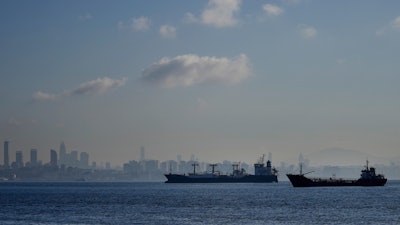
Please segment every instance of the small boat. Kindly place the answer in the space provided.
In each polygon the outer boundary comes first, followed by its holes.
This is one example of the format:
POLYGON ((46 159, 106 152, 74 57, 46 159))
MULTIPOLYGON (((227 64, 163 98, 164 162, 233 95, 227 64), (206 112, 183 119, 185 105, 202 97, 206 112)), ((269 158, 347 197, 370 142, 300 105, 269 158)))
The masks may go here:
POLYGON ((310 172, 303 174, 302 171, 302 166, 300 163, 300 174, 286 174, 290 181, 293 187, 307 187, 340 186, 383 186, 386 184, 387 180, 383 174, 376 174, 374 167, 368 167, 368 159, 365 168, 361 172, 360 179, 345 179, 333 177, 329 178, 309 178, 304 175, 312 172, 310 172))

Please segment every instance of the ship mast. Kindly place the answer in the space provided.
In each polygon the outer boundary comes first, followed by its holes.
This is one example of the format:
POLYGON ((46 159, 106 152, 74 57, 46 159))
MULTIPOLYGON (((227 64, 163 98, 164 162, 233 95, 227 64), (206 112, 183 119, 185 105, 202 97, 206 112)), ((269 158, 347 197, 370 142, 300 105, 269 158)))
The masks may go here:
POLYGON ((196 166, 200 165, 198 163, 194 163, 192 164, 193 168, 193 175, 197 174, 195 173, 196 171, 196 166))
POLYGON ((259 159, 258 164, 264 164, 265 154, 263 154, 259 159))
POLYGON ((302 164, 301 161, 299 167, 300 165, 300 175, 303 175, 302 170, 302 164))
POLYGON ((212 174, 214 174, 215 170, 215 166, 217 166, 217 164, 210 164, 210 165, 212 168, 212 174))

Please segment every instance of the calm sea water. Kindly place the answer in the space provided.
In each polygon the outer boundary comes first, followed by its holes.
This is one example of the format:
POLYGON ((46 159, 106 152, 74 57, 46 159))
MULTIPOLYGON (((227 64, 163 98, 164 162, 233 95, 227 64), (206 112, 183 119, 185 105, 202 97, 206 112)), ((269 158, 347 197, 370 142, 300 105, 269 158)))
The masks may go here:
POLYGON ((281 182, 277 184, 185 184, 141 183, 55 182, 0 182, 0 224, 400 224, 400 181, 388 181, 385 187, 335 187, 313 188, 294 188, 287 182, 281 182))

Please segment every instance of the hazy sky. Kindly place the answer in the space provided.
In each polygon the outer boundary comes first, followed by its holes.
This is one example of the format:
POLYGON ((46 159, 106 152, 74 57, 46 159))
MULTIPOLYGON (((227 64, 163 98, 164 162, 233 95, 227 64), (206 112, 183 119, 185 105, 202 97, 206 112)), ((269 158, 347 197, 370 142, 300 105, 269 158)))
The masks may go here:
MULTIPOLYGON (((9 140, 12 160, 16 150, 24 150, 24 160, 29 160, 28 149, 37 148, 41 159, 48 162, 50 148, 58 150, 60 142, 64 141, 68 150, 89 151, 90 160, 109 161, 114 165, 138 159, 140 146, 145 146, 147 158, 174 159, 179 154, 187 161, 193 153, 201 161, 219 162, 223 160, 255 162, 261 154, 271 152, 275 162, 296 159, 300 152, 306 154, 328 148, 344 148, 389 158, 399 157, 400 133, 400 1, 357 0, 349 1, 288 0, 262 1, 217 0, 207 1, 170 0, 166 1, 27 1, 0 1, 0 139, 9 140)), ((1 165, 4 154, 0 154, 1 165)))

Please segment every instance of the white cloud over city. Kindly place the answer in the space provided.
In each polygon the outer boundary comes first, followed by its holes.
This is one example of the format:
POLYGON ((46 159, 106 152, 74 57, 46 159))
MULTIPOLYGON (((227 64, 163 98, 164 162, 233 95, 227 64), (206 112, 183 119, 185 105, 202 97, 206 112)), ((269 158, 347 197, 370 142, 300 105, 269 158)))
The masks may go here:
POLYGON ((221 57, 222 58, 204 56, 200 56, 192 54, 185 55, 180 55, 173 58, 163 58, 145 69, 142 74, 142 80, 148 83, 170 88, 181 86, 189 86, 207 84, 237 84, 247 78, 251 75, 251 69, 249 65, 249 60, 247 56, 243 54, 233 59, 221 57))
POLYGON ((89 95, 97 95, 105 93, 111 90, 122 86, 126 84, 127 78, 118 79, 114 79, 107 77, 98 78, 97 79, 82 83, 77 87, 71 90, 68 90, 63 93, 56 94, 43 92, 44 91, 38 91, 33 94, 32 98, 36 101, 49 101, 58 99, 64 97, 70 96, 89 95))

